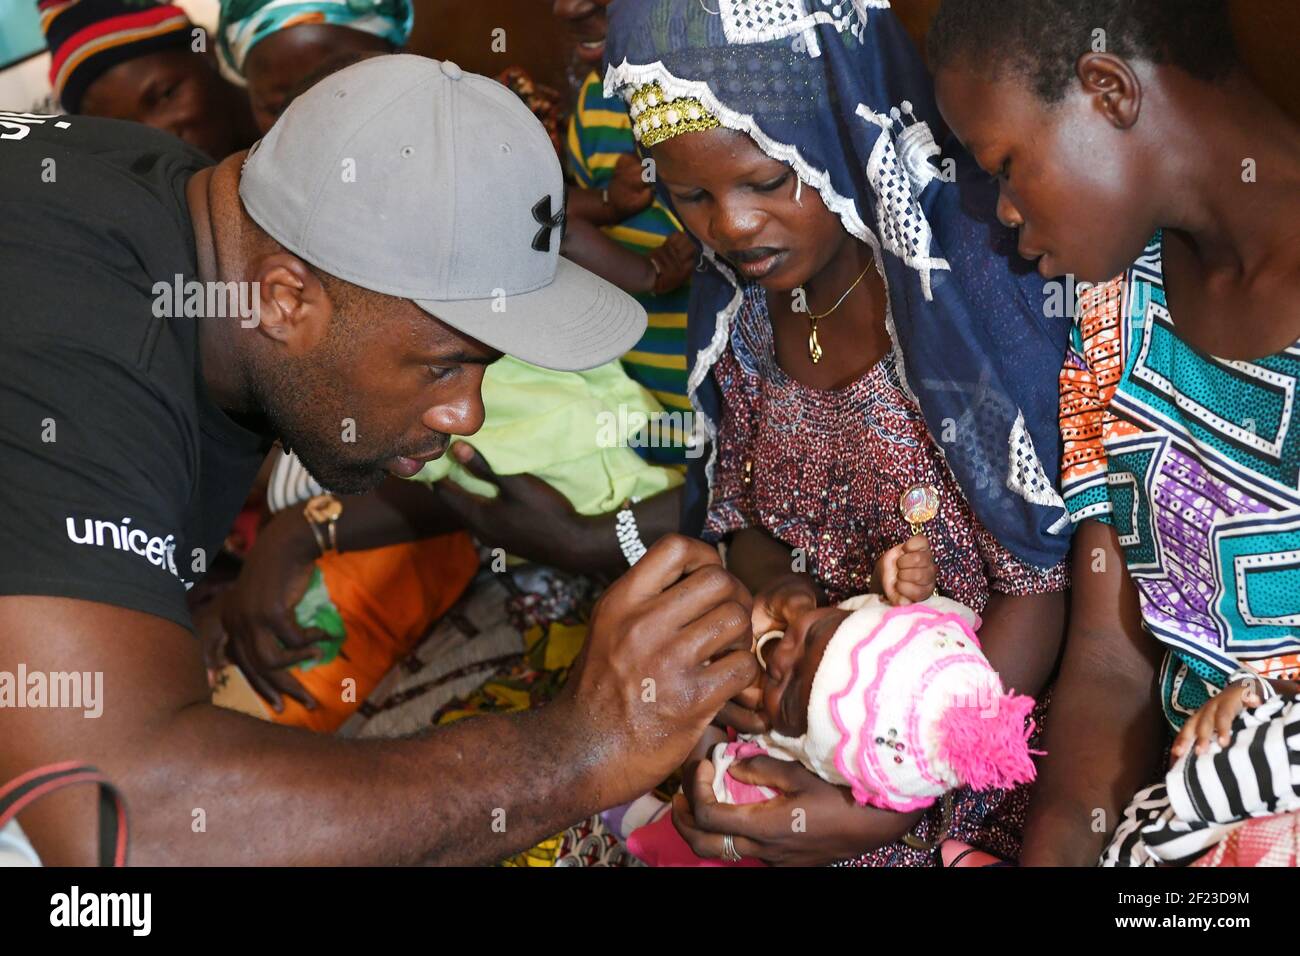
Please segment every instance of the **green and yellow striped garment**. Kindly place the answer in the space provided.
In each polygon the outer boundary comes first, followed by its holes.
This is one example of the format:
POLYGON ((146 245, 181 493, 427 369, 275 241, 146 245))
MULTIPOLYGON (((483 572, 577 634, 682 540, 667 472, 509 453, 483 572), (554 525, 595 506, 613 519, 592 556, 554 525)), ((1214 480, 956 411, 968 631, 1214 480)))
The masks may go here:
MULTIPOLYGON (((686 327, 689 284, 665 295, 644 294, 635 296, 649 314, 646 335, 621 360, 629 376, 650 391, 669 413, 689 411, 686 362, 686 327)), ((567 147, 570 171, 581 187, 601 189, 609 183, 620 154, 637 153, 630 120, 622 99, 604 97, 602 79, 593 71, 583 83, 568 130, 567 147)), ((682 227, 672 212, 657 199, 652 206, 626 221, 603 230, 611 239, 640 254, 647 255, 682 227)), ((645 456, 654 463, 682 465, 685 461, 684 436, 674 433, 672 447, 643 449, 645 456)))

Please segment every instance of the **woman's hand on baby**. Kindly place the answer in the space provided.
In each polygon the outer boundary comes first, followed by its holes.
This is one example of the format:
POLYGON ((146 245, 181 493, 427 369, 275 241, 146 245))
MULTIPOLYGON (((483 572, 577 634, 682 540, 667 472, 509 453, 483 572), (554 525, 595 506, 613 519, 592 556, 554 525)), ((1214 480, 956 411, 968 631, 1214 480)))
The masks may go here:
POLYGON ((883 595, 890 604, 896 606, 922 602, 932 596, 935 590, 937 575, 934 557, 927 538, 923 535, 916 535, 886 552, 877 560, 872 580, 872 590, 883 595))
POLYGON ((739 781, 778 790, 778 796, 765 802, 739 805, 719 803, 712 792, 714 768, 709 760, 702 761, 683 779, 683 792, 674 796, 672 812, 673 823, 696 855, 709 858, 722 858, 724 834, 731 834, 738 854, 780 866, 821 866, 856 855, 903 835, 914 820, 913 816, 884 813, 855 805, 849 791, 826 782, 797 763, 760 756, 734 762, 729 772, 739 781), (882 824, 890 830, 882 833, 882 824))
POLYGON ((707 727, 681 767, 683 779, 689 779, 694 773, 696 768, 701 762, 709 759, 714 748, 728 739, 726 733, 718 727, 712 725, 707 727))
POLYGON ((1216 738, 1221 748, 1230 744, 1232 723, 1244 708, 1255 708, 1263 702, 1256 680, 1237 681, 1226 687, 1189 717, 1176 738, 1171 750, 1171 760, 1177 760, 1194 748, 1197 755, 1208 753, 1212 740, 1216 738))

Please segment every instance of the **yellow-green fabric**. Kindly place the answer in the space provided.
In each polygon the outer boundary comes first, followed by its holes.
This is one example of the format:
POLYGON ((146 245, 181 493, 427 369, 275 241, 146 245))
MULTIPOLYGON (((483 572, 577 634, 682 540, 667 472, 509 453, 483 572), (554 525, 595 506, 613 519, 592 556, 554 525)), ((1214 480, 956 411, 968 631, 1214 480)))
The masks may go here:
MULTIPOLYGON (((642 293, 635 296, 647 312, 648 326, 641 340, 620 359, 631 378, 646 387, 670 413, 692 409, 687 393, 687 311, 690 295, 689 283, 662 295, 642 293)), ((602 75, 593 71, 583 82, 570 121, 566 143, 568 167, 576 183, 585 188, 602 189, 609 185, 621 156, 638 154, 626 105, 619 97, 605 98, 602 75)), ((651 206, 620 223, 603 228, 606 235, 624 247, 646 257, 682 227, 670 209, 657 197, 651 206)), ((664 447, 644 449, 642 455, 655 463, 682 466, 686 463, 686 437, 679 429, 673 442, 664 447)))
MULTIPOLYGON (((619 509, 628 498, 646 498, 682 484, 679 470, 647 463, 627 442, 638 423, 664 409, 652 395, 629 377, 617 360, 587 372, 560 372, 545 370, 507 356, 487 367, 481 388, 486 415, 482 430, 465 440, 479 451, 498 475, 534 474, 565 496, 579 514, 603 514, 619 509)), ((490 497, 496 494, 495 487, 472 476, 448 454, 426 465, 414 480, 430 483, 448 477, 469 491, 490 497)))

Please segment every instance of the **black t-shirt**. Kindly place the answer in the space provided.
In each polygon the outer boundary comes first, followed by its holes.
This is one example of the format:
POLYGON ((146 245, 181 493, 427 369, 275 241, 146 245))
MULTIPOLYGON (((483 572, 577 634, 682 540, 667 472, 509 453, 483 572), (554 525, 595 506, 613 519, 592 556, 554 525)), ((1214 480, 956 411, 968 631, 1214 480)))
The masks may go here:
POLYGON ((165 133, 129 122, 0 112, 0 595, 46 595, 86 599, 146 612, 191 627, 184 594, 206 571, 246 497, 269 442, 226 417, 207 394, 200 368, 198 321, 184 316, 160 290, 197 280, 196 246, 184 186, 210 160, 165 133))

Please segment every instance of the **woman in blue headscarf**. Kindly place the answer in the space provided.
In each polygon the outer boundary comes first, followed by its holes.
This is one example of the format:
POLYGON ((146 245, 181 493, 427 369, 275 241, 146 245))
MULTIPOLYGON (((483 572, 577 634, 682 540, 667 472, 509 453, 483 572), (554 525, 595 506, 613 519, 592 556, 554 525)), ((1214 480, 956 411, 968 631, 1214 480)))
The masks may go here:
MULTIPOLYGON (((1052 321, 1043 282, 1014 253, 1015 236, 995 222, 996 189, 958 147, 943 153, 931 134, 936 115, 930 81, 914 48, 884 0, 618 0, 610 11, 606 92, 626 98, 639 144, 655 162, 659 187, 706 253, 690 305, 690 390, 698 439, 711 443, 688 489, 686 529, 726 545, 727 567, 755 592, 754 633, 780 628, 797 641, 798 619, 819 605, 872 589, 899 603, 924 598, 934 587, 980 612, 984 648, 1008 685, 1031 695, 1042 691, 1059 651, 1064 617, 1069 523, 1056 490, 1059 470, 1056 382, 1069 328, 1065 309, 1052 321)), ((740 776, 783 793, 765 804, 731 808, 712 801, 706 768, 688 779, 675 818, 697 854, 819 864, 856 855, 866 864, 926 865, 939 861, 938 845, 948 836, 1006 857, 1018 854, 1024 792, 954 793, 928 814, 903 815, 862 807, 798 766, 757 757, 740 776), (790 826, 795 809, 806 813, 806 827, 790 826)), ((741 730, 765 729, 759 717, 736 705, 723 715, 741 730)))
POLYGON ((328 74, 367 57, 400 51, 406 45, 412 29, 414 16, 411 0, 221 0, 217 37, 218 60, 223 74, 232 82, 247 87, 256 122, 263 134, 269 130, 289 101, 328 74))

